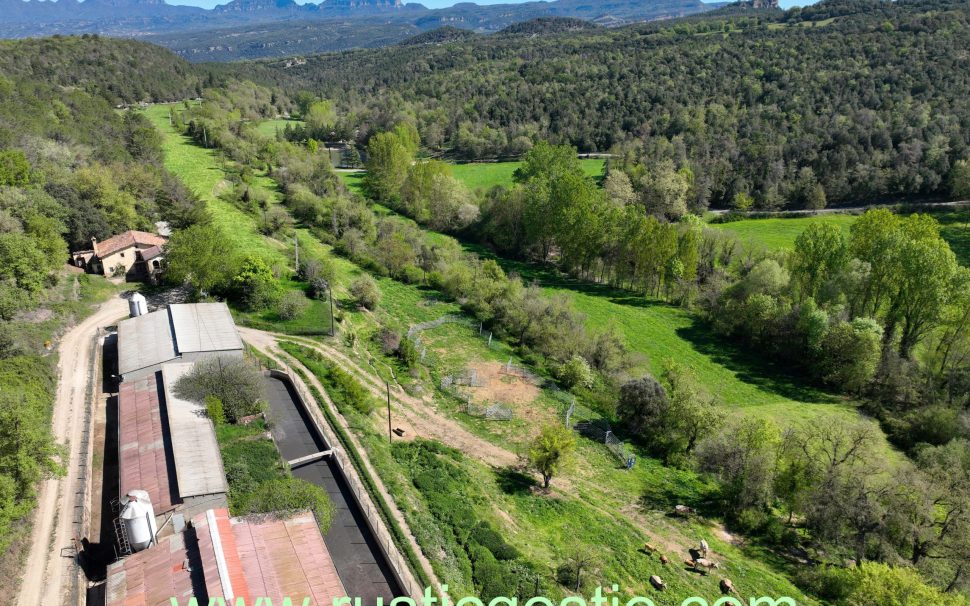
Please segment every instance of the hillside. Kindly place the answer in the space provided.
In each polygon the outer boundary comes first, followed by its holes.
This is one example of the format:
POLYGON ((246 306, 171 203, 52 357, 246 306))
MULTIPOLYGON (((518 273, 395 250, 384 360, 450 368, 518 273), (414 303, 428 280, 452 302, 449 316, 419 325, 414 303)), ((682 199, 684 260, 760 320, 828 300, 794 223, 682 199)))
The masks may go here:
POLYGON ((103 98, 115 105, 142 102, 152 102, 199 97, 202 91, 202 80, 196 68, 170 52, 144 42, 105 39, 97 36, 65 37, 0 41, 0 74, 10 78, 24 78, 64 87, 77 87, 103 98))
POLYGON ((422 45, 317 56, 293 67, 267 62, 282 78, 295 79, 298 87, 314 89, 355 112, 366 132, 392 111, 414 114, 427 146, 461 160, 520 155, 530 139, 540 138, 576 146, 580 152, 614 150, 626 163, 653 167, 667 162, 691 174, 691 210, 729 206, 737 195, 750 196, 758 209, 801 204, 817 184, 827 204, 886 198, 949 197, 956 163, 969 152, 970 70, 953 48, 970 46, 970 4, 965 0, 904 1, 900 2, 827 2, 804 10, 740 12, 713 18, 695 17, 671 22, 539 36, 486 36, 444 46, 422 45))

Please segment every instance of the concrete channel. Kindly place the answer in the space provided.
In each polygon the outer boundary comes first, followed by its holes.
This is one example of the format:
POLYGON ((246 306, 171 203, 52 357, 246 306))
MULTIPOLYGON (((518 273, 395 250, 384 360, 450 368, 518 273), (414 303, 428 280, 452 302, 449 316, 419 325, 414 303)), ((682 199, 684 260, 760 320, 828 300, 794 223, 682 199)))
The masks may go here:
POLYGON ((292 469, 293 475, 326 489, 337 509, 330 529, 325 536, 325 542, 332 556, 339 577, 348 595, 353 598, 359 597, 363 605, 374 605, 378 597, 383 598, 385 604, 395 597, 405 595, 351 488, 333 457, 314 458, 310 456, 332 448, 319 432, 289 378, 273 374, 265 377, 266 395, 269 406, 268 414, 272 435, 283 458, 289 461, 305 459, 305 463, 296 463, 292 469))

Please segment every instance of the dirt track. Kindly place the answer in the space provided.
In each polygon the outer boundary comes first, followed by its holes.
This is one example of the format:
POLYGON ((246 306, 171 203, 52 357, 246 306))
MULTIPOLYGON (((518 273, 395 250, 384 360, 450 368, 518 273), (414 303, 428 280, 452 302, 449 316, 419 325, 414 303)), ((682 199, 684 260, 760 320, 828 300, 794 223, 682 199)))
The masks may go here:
POLYGON ((72 563, 73 549, 72 541, 75 498, 76 492, 83 489, 78 483, 81 436, 89 421, 86 414, 86 398, 93 388, 90 381, 93 362, 93 340, 99 327, 110 325, 127 314, 127 301, 116 296, 105 303, 91 316, 65 334, 59 345, 59 379, 52 417, 53 434, 57 442, 65 447, 69 457, 67 461, 63 461, 66 472, 65 477, 44 481, 40 487, 28 555, 21 587, 16 603, 21 606, 59 606, 63 604, 71 575, 75 574, 72 563))

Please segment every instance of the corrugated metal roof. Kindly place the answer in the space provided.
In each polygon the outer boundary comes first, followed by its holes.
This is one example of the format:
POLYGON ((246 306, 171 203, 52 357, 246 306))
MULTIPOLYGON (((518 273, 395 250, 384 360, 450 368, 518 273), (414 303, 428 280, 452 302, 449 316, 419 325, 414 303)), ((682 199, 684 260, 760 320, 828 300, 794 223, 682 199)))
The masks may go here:
POLYGON ((168 311, 162 310, 121 321, 118 326, 118 341, 119 371, 121 375, 158 365, 176 358, 177 354, 168 311))
POLYGON ((161 539, 157 545, 110 565, 107 571, 106 606, 170 606, 172 598, 177 598, 179 604, 185 604, 193 595, 192 573, 186 569, 187 552, 183 534, 175 534, 161 539))
POLYGON ((162 373, 167 414, 180 498, 228 492, 219 448, 212 424, 202 406, 179 398, 175 392, 175 385, 180 378, 190 371, 194 363, 174 363, 163 364, 162 373))
MULTIPOLYGON (((236 597, 268 596, 275 600, 290 597, 295 605, 309 597, 315 606, 327 606, 333 603, 333 598, 345 596, 345 592, 315 520, 310 513, 302 513, 288 519, 274 519, 250 520, 230 517, 225 509, 215 510, 217 527, 233 592, 236 597)), ((210 596, 222 596, 224 592, 217 570, 216 556, 212 548, 211 530, 204 514, 193 519, 193 525, 197 530, 207 589, 210 596)))
POLYGON ((202 304, 191 304, 173 305, 169 308, 177 349, 180 353, 241 350, 243 346, 230 312, 225 303, 206 303, 202 304))
POLYGON ((119 391, 119 463, 120 487, 122 494, 138 489, 147 491, 152 501, 155 510, 158 514, 172 506, 175 495, 171 494, 166 454, 164 445, 162 415, 159 404, 159 393, 155 374, 145 378, 121 384, 119 391))

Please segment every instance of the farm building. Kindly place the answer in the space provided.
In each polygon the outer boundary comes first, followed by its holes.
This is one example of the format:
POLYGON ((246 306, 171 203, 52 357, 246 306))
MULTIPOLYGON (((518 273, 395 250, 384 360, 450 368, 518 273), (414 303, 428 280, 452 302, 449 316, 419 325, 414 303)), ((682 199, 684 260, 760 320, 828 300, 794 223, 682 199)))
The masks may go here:
POLYGON ((118 324, 118 351, 120 380, 126 381, 152 375, 161 369, 162 365, 174 361, 192 362, 213 357, 242 357, 243 344, 236 330, 230 311, 224 303, 204 303, 200 304, 175 304, 161 310, 124 320, 118 324))
POLYGON ((284 519, 270 518, 255 520, 231 518, 225 508, 216 508, 197 514, 183 532, 164 537, 158 544, 109 566, 107 571, 106 606, 169 606, 174 597, 181 605, 194 596, 200 604, 207 604, 210 598, 224 598, 227 604, 243 597, 248 605, 256 602, 256 598, 267 598, 278 604, 288 597, 295 604, 302 604, 306 598, 314 606, 328 606, 346 594, 313 515, 305 512, 284 519))
POLYGON ((165 244, 169 241, 166 237, 147 232, 130 230, 101 242, 92 238, 92 249, 73 252, 71 256, 72 264, 88 272, 113 277, 124 277, 130 280, 142 280, 151 279, 161 271, 165 244))

